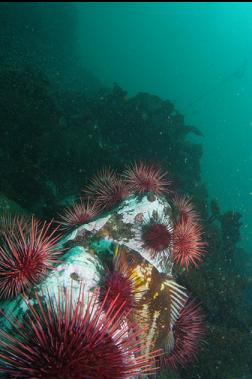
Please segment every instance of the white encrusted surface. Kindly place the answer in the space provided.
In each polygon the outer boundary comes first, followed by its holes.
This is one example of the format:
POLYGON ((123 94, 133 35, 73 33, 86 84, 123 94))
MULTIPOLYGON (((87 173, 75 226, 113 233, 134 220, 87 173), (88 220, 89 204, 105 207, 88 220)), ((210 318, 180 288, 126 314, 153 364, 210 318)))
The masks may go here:
MULTIPOLYGON (((68 238, 69 240, 73 240, 80 231, 85 230, 95 234, 103 230, 107 223, 109 223, 115 214, 122 215, 122 221, 128 228, 132 237, 121 236, 119 232, 115 241, 109 236, 104 235, 104 239, 125 246, 138 252, 147 260, 156 267, 159 272, 163 272, 171 275, 172 267, 172 260, 168 257, 172 255, 169 248, 166 253, 166 258, 165 262, 162 258, 153 259, 149 251, 143 247, 143 243, 141 240, 141 229, 144 222, 148 222, 155 212, 159 217, 168 227, 172 232, 173 226, 171 215, 171 207, 166 198, 155 196, 154 201, 150 201, 147 196, 144 196, 140 199, 134 196, 132 196, 125 200, 118 209, 111 210, 111 213, 105 216, 101 217, 94 221, 83 225, 74 231, 68 238)), ((116 224, 113 226, 115 231, 117 228, 116 224)))
POLYGON ((102 267, 98 259, 84 247, 77 246, 70 249, 64 262, 57 266, 38 287, 38 291, 45 293, 49 291, 50 295, 57 296, 59 288, 68 289, 68 290, 72 289, 73 300, 78 298, 80 287, 84 285, 84 288, 86 292, 98 285, 100 278, 100 274, 102 271, 102 267))

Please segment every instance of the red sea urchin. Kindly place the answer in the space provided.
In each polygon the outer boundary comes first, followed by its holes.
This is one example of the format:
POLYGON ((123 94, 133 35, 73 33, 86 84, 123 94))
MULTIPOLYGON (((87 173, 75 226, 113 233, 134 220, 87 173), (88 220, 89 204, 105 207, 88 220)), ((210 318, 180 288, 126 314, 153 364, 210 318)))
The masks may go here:
POLYGON ((62 229, 66 230, 70 230, 77 227, 82 225, 88 222, 99 213, 99 209, 96 204, 92 204, 88 201, 86 204, 81 201, 77 203, 70 207, 66 208, 66 209, 63 215, 61 215, 61 219, 60 223, 62 227, 62 229))
POLYGON ((90 185, 83 191, 92 199, 94 199, 98 206, 103 209, 107 209, 111 208, 116 205, 121 201, 128 195, 128 191, 122 179, 117 175, 115 171, 108 168, 109 169, 104 169, 99 172, 92 180, 90 185))
POLYGON ((174 263, 179 264, 184 267, 188 268, 190 263, 197 267, 202 260, 202 256, 205 250, 207 243, 201 241, 202 233, 201 227, 197 224, 187 220, 183 219, 175 226, 173 233, 173 257, 174 263))
POLYGON ((24 228, 25 226, 28 232, 29 228, 29 221, 28 216, 20 215, 7 211, 5 211, 1 214, 0 221, 0 237, 5 234, 8 233, 12 233, 16 231, 17 230, 17 226, 21 223, 24 228))
POLYGON ((111 300, 119 295, 118 302, 119 308, 123 304, 126 313, 132 310, 135 305, 135 302, 133 290, 133 286, 131 282, 128 278, 123 276, 120 272, 112 272, 108 271, 105 276, 101 285, 99 297, 100 301, 103 301, 106 296, 111 300))
POLYGON ((167 173, 162 171, 160 168, 153 165, 149 165, 141 162, 128 167, 124 173, 125 180, 128 186, 130 192, 142 194, 146 192, 152 192, 159 195, 163 194, 170 191, 171 181, 167 180, 165 177, 167 173))
POLYGON ((153 259, 157 258, 159 256, 165 255, 170 246, 172 239, 172 233, 169 225, 159 222, 155 223, 150 223, 143 226, 142 234, 141 238, 143 242, 143 246, 145 249, 150 251, 150 254, 153 259))
POLYGON ((147 217, 141 225, 137 226, 137 238, 140 242, 142 246, 149 254, 151 258, 155 260, 162 260, 162 265, 166 266, 168 260, 170 256, 170 251, 172 244, 172 227, 170 219, 163 214, 159 214, 154 212, 152 216, 147 217))
POLYGON ((173 199, 173 204, 178 214, 179 215, 177 215, 181 222, 182 218, 186 221, 191 221, 196 222, 199 220, 199 216, 197 212, 194 208, 194 206, 191 201, 189 197, 176 194, 173 199))
POLYGON ((204 317, 203 313, 200 307, 196 302, 191 300, 187 302, 185 306, 182 310, 174 328, 175 339, 175 343, 174 348, 170 355, 164 358, 165 365, 169 366, 173 368, 183 367, 194 359, 196 355, 199 345, 203 338, 204 334, 204 327, 203 323, 204 317))
POLYGON ((156 223, 148 225, 145 226, 142 234, 142 238, 144 243, 144 247, 153 251, 156 252, 162 251, 168 248, 170 244, 171 240, 171 234, 166 225, 161 223, 156 223))
POLYGON ((29 224, 25 221, 18 220, 16 226, 9 232, 4 233, 2 237, 3 244, 0 248, 0 299, 9 299, 26 290, 39 282, 58 260, 58 257, 61 251, 57 249, 57 243, 61 236, 56 234, 57 228, 50 232, 52 223, 41 223, 33 218, 29 224))
POLYGON ((61 379, 124 379, 137 376, 143 373, 150 374, 155 372, 154 362, 156 357, 160 355, 160 351, 142 355, 140 351, 142 340, 142 330, 136 330, 134 325, 125 325, 122 306, 115 309, 118 299, 114 299, 106 311, 104 305, 107 300, 106 295, 103 304, 99 306, 96 292, 91 295, 85 294, 82 286, 77 301, 73 301, 72 291, 66 292, 62 289, 56 299, 48 294, 46 304, 43 299, 46 297, 35 294, 37 306, 26 300, 29 310, 22 325, 15 319, 11 321, 13 335, 0 330, 1 339, 0 344, 0 371, 14 378, 61 379))

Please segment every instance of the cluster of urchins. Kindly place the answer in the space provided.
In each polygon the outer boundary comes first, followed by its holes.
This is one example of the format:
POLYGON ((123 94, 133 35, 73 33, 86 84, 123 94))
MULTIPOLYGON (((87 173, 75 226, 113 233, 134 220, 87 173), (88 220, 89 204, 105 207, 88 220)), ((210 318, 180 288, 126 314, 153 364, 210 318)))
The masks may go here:
POLYGON ((166 179, 166 173, 156 166, 140 163, 129 166, 121 176, 111 169, 102 170, 91 182, 80 201, 67 209, 61 217, 60 225, 54 227, 52 222, 44 223, 18 216, 5 216, 1 217, 0 278, 0 300, 10 300, 22 294, 28 307, 28 311, 22 323, 13 316, 3 315, 13 327, 7 330, 0 330, 0 371, 9 378, 31 378, 106 379, 113 378, 120 379, 155 374, 158 367, 165 365, 174 368, 184 365, 195 357, 196 350, 203 334, 203 317, 199 306, 193 301, 184 300, 173 331, 175 340, 169 354, 165 354, 158 346, 152 346, 148 350, 144 349, 146 333, 129 315, 137 308, 136 299, 130 276, 123 278, 116 272, 106 276, 102 288, 98 288, 87 295, 80 285, 79 301, 73 302, 70 289, 66 291, 60 290, 57 299, 51 297, 49 291, 47 299, 35 292, 36 304, 31 303, 25 294, 45 278, 48 273, 60 262, 64 252, 59 247, 59 242, 62 237, 60 229, 66 232, 91 221, 102 212, 114 207, 130 195, 141 196, 168 196, 173 205, 174 219, 173 231, 162 219, 145 223, 141 235, 143 245, 153 257, 164 256, 168 248, 171 244, 173 262, 187 269, 190 264, 198 266, 202 258, 206 244, 201 241, 202 233, 197 213, 188 198, 175 194, 170 181, 166 179))

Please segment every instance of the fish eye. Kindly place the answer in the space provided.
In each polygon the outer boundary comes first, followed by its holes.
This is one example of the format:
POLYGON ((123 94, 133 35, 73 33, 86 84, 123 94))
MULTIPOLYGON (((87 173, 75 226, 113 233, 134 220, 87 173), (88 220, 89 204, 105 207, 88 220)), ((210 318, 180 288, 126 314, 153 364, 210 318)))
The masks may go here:
POLYGON ((134 259, 132 255, 129 255, 127 258, 128 263, 131 264, 134 262, 134 259))

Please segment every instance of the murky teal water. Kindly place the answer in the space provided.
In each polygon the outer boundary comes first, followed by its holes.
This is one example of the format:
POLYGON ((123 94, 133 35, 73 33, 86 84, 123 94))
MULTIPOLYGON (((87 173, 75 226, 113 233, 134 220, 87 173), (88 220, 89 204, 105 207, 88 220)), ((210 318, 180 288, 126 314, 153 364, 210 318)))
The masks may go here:
POLYGON ((205 135, 200 141, 204 147, 202 162, 202 175, 212 197, 219 199, 224 209, 232 209, 240 211, 243 215, 243 243, 251 252, 252 236, 252 184, 251 167, 252 159, 250 141, 252 137, 252 112, 251 108, 252 88, 252 26, 251 22, 252 6, 248 3, 215 3, 161 4, 108 4, 93 6, 79 4, 79 50, 85 64, 95 72, 101 80, 109 84, 117 82, 131 94, 141 91, 150 92, 172 100, 184 115, 187 122, 200 128, 205 135))

